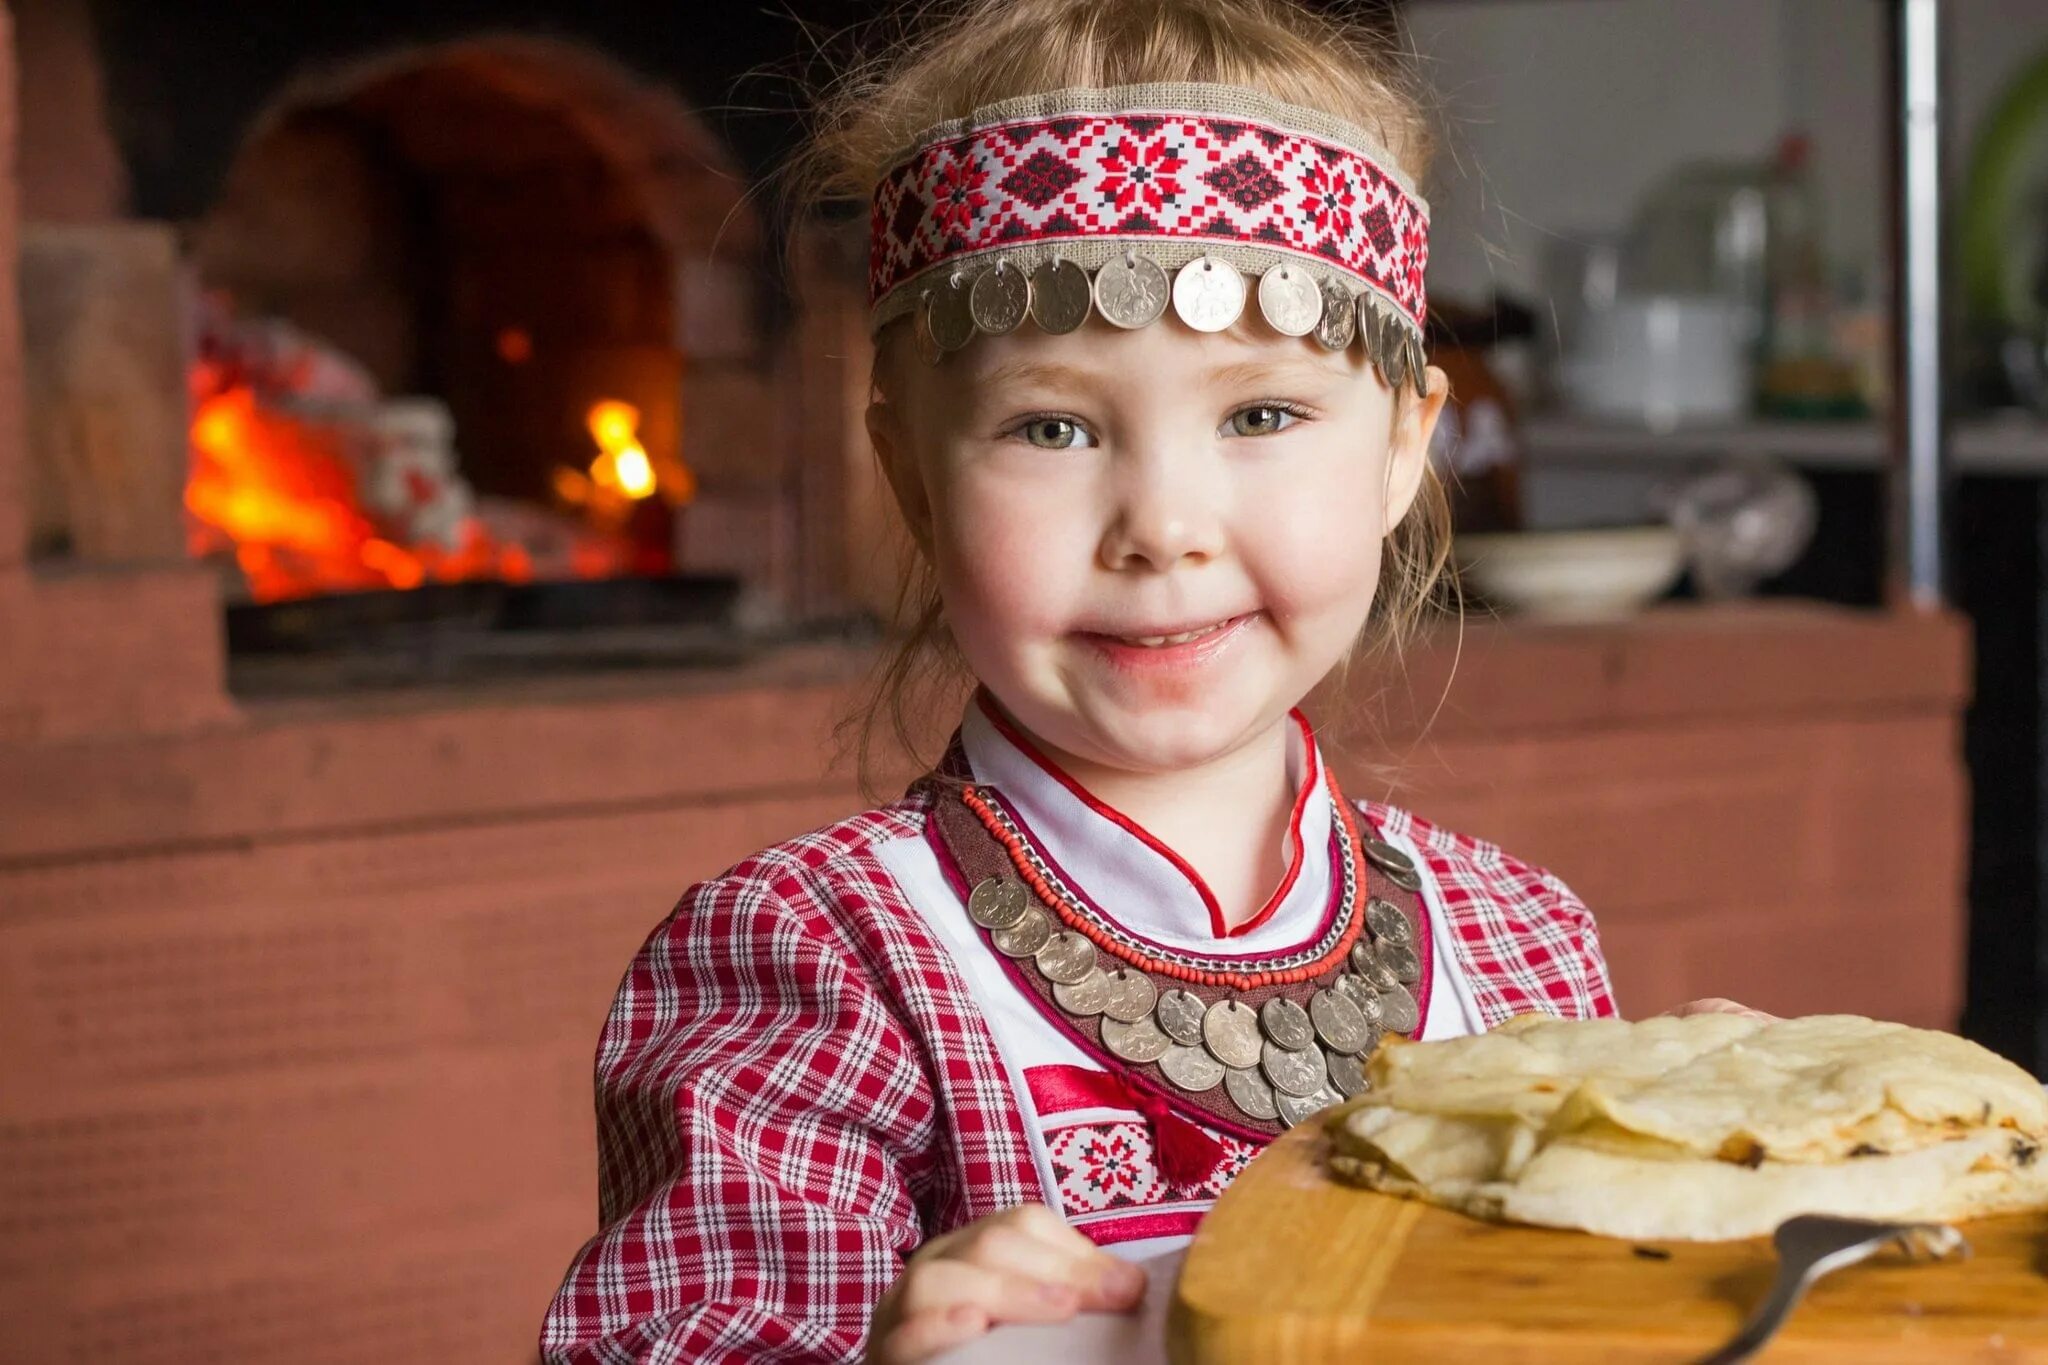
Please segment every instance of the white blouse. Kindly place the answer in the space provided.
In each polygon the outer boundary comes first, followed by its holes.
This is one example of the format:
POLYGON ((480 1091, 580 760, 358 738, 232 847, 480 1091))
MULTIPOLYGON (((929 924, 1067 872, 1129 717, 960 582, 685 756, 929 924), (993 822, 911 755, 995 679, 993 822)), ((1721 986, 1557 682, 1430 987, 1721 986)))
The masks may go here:
MULTIPOLYGON (((1225 932, 1216 899, 1194 870, 1134 822, 1098 800, 993 717, 980 697, 967 706, 960 735, 975 781, 998 790, 1032 842, 1060 868, 1066 882, 1122 927, 1165 946, 1213 955, 1226 943, 1231 955, 1276 956, 1298 949, 1321 930, 1339 869, 1330 854, 1334 808, 1313 736, 1298 712, 1287 762, 1297 804, 1284 839, 1288 870, 1274 897, 1251 921, 1225 932)), ((1256 1150, 1252 1144, 1209 1130, 1227 1151, 1223 1167, 1203 1188, 1173 1187, 1156 1172, 1148 1128, 1134 1109, 1062 1099, 1062 1076, 1103 1069, 1044 1014, 1038 1001, 1012 982, 994 948, 974 925, 927 838, 901 838, 881 845, 877 852, 936 936, 954 956, 990 1028, 1017 1094, 1047 1203, 1099 1243, 1133 1260, 1181 1247, 1215 1197, 1256 1150)), ((1445 909, 1419 850, 1381 829, 1423 872, 1432 965, 1426 1015, 1415 1037, 1437 1039, 1484 1031, 1481 1016, 1452 951, 1445 909)))

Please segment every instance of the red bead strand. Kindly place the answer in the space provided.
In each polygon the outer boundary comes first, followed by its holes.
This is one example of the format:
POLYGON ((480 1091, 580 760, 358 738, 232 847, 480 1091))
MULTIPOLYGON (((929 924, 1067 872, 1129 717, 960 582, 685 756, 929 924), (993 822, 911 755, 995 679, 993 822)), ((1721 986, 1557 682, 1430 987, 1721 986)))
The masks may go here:
MULTIPOLYGON (((1081 934, 1107 955, 1148 972, 1200 985, 1245 990, 1276 984, 1291 984, 1320 976, 1341 962, 1358 938, 1365 918, 1355 901, 1352 915, 1333 948, 1316 960, 1290 969, 1241 972, 1203 970, 1152 957, 1122 944, 1076 911, 1037 871, 1020 837, 1011 831, 972 785, 962 788, 963 801, 1005 849, 1025 886, 1064 926, 1081 934)), ((1328 784, 1335 809, 1351 840, 1357 896, 1366 894, 1367 876, 1362 857, 1362 842, 1348 806, 1332 777, 1328 784)))

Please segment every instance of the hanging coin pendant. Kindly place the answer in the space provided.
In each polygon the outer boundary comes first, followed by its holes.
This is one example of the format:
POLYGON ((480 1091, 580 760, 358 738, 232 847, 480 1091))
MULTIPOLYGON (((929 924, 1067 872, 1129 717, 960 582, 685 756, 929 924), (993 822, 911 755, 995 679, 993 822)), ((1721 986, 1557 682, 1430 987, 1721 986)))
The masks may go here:
POLYGON ((1401 984, 1411 984, 1419 980, 1421 974, 1419 957, 1413 948, 1406 945, 1384 942, 1376 945, 1376 954, 1401 984))
POLYGON ((1224 1079, 1225 1067, 1204 1048, 1174 1045, 1158 1060, 1161 1070, 1172 1084, 1189 1094, 1209 1091, 1224 1079))
POLYGON ((1225 1084, 1228 1095, 1240 1110, 1254 1118, 1272 1120, 1279 1116, 1274 1090, 1258 1070, 1246 1068, 1228 1068, 1225 1075, 1225 1084))
POLYGON ((1187 990, 1175 986, 1160 994, 1154 1011, 1160 1026, 1176 1043, 1188 1046, 1197 1046, 1203 1044, 1203 1017, 1206 1008, 1200 999, 1187 990))
POLYGON ((992 877, 979 882, 970 895, 967 906, 969 917, 980 927, 993 931, 1014 927, 1024 916, 1030 906, 1025 888, 1021 883, 992 877))
MULTIPOLYGON (((1398 393, 1407 383, 1406 364, 1407 350, 1398 336, 1388 338, 1379 353, 1382 375, 1389 387, 1398 393)), ((1397 880, 1396 885, 1402 884, 1397 880)))
POLYGON ((1075 330, 1085 322, 1092 305, 1091 283, 1085 270, 1072 261, 1062 260, 1055 262, 1049 261, 1037 267, 1030 276, 1030 314, 1037 326, 1048 334, 1064 334, 1075 330))
POLYGON ((1053 989, 1054 999, 1059 1006, 1070 1013, 1085 1017, 1103 1013, 1105 1005, 1112 995, 1112 978, 1096 969, 1076 983, 1056 983, 1053 989))
POLYGON ((1397 984, 1397 980, 1380 960, 1372 943, 1362 936, 1354 945, 1350 954, 1350 963, 1353 971, 1357 973, 1375 990, 1382 989, 1387 985, 1397 984))
POLYGON ((1387 875, 1388 879, 1405 890, 1420 891, 1421 883, 1414 862, 1397 847, 1380 840, 1368 839, 1363 846, 1367 858, 1387 875))
POLYGON ((1001 335, 1014 330, 1026 317, 1030 304, 1030 283, 1025 273, 1006 264, 983 272, 974 282, 970 295, 970 310, 975 327, 984 334, 1001 335))
POLYGON ((1019 921, 1010 928, 994 931, 991 937, 998 950, 1013 958, 1033 957, 1055 934, 1053 919, 1038 908, 1030 907, 1019 921))
POLYGON ((1214 1002, 1205 1012, 1202 1029, 1204 1043, 1219 1060, 1230 1066, 1250 1067, 1259 1064, 1262 1044, 1258 1012, 1233 998, 1214 1002))
POLYGON ((1382 1018, 1379 998, 1371 985, 1358 975, 1347 973, 1340 976, 1334 984, 1334 988, 1352 1002, 1359 1011, 1368 1028, 1378 1027, 1382 1018))
POLYGON ((1334 1090, 1324 1087, 1305 1097, 1297 1097, 1282 1091, 1276 1098, 1281 1120, 1291 1127, 1299 1124, 1326 1108, 1339 1102, 1339 1097, 1334 1090))
POLYGON ((1128 258, 1111 260, 1097 270, 1093 293, 1094 305, 1104 318, 1120 328, 1133 329, 1149 325, 1160 317, 1168 301, 1169 285, 1165 272, 1147 257, 1134 254, 1128 258))
POLYGON ((1351 1055, 1331 1055, 1326 1058, 1332 1087, 1344 1098, 1354 1097, 1369 1088, 1369 1082, 1365 1074, 1362 1058, 1351 1055))
POLYGON ((1380 309, 1373 303, 1371 294, 1360 295, 1357 306, 1357 327, 1366 349, 1369 359, 1377 366, 1382 364, 1385 351, 1384 319, 1380 309))
POLYGON ((1093 943, 1080 933, 1068 929, 1047 941, 1034 955, 1036 966, 1041 974, 1054 983, 1072 984, 1078 982, 1097 969, 1097 956, 1093 943))
POLYGON ((1181 320, 1195 330, 1207 333, 1219 332, 1231 326, 1242 313, 1246 296, 1243 277, 1234 265, 1203 257, 1187 263, 1175 275, 1172 288, 1174 310, 1181 320))
POLYGON ((958 351, 971 340, 976 331, 969 304, 969 291, 964 281, 956 282, 950 277, 939 282, 934 291, 931 307, 931 329, 934 340, 944 352, 958 351))
POLYGON ((1322 289, 1306 270, 1286 264, 1269 267, 1261 277, 1258 289, 1260 310, 1267 323, 1276 331, 1289 336, 1306 336, 1316 328, 1325 306, 1322 289))
POLYGON ((937 365, 945 354, 932 333, 932 297, 928 292, 917 304, 913 319, 913 342, 916 352, 922 361, 928 365, 937 365))
POLYGON ((1312 332, 1320 345, 1329 350, 1341 352, 1351 345, 1356 335, 1359 315, 1353 296, 1342 286, 1333 282, 1323 282, 1320 287, 1323 296, 1320 314, 1312 332))
POLYGON ((1332 988, 1319 991, 1311 1000, 1308 1012, 1317 1036, 1328 1049, 1339 1054, 1356 1054, 1365 1046, 1370 1036, 1369 1026, 1362 1013, 1346 995, 1332 988))
POLYGON ((1276 1089, 1284 1094, 1303 1096, 1312 1094, 1326 1083, 1327 1073, 1321 1050, 1313 1047, 1300 1050, 1283 1048, 1269 1040, 1262 1047, 1259 1063, 1261 1070, 1276 1089))
POLYGON ((1409 353, 1408 368, 1417 397, 1426 397, 1428 390, 1427 384, 1426 361, 1420 338, 1411 334, 1409 342, 1409 353))
POLYGON ((1408 918, 1392 903, 1378 897, 1371 897, 1368 902, 1366 916, 1367 925, 1374 937, 1384 942, 1400 944, 1412 944, 1414 934, 1408 918))
POLYGON ((1157 989, 1151 979, 1142 972, 1125 966, 1109 977, 1110 992, 1102 1011, 1107 1017, 1126 1023, 1135 1023, 1151 1014, 1158 1000, 1157 989))
POLYGON ((1314 1028, 1308 1014, 1298 1003, 1275 995, 1260 1008, 1260 1024, 1267 1037, 1284 1048, 1294 1050, 1305 1048, 1313 1043, 1315 1036, 1314 1028))
POLYGON ((1404 1035, 1412 1033, 1419 1022, 1419 1009, 1413 995, 1402 985, 1396 983, 1389 988, 1379 991, 1383 1023, 1386 1030, 1404 1035))
POLYGON ((1157 1061, 1173 1044, 1148 1016, 1134 1023, 1105 1019, 1101 1025, 1101 1039, 1112 1053, 1125 1060, 1140 1063, 1157 1061))

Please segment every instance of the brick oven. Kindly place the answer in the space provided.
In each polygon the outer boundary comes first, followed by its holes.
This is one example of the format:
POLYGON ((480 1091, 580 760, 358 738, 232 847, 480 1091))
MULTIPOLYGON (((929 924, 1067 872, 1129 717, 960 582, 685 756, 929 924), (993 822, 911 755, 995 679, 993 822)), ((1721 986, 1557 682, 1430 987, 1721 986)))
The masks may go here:
MULTIPOLYGON (((231 123, 202 186, 168 199, 153 125, 110 131, 122 61, 105 61, 83 2, 48 0, 0 26, 0 261, 22 284, 0 298, 0 1039, 0 1355, 170 1365, 201 1361, 529 1361, 543 1305, 595 1218, 591 1053, 603 1013, 630 954, 689 882, 863 802, 831 741, 873 654, 821 625, 880 593, 889 540, 856 418, 865 394, 857 271, 821 237, 795 233, 795 306, 778 301, 769 265, 782 251, 710 121, 620 44, 435 24, 431 42, 357 41, 344 60, 281 66, 231 123), (500 551, 569 515, 557 472, 595 479, 594 405, 626 403, 648 468, 676 461, 693 487, 607 523, 649 555, 535 597, 544 574, 379 560, 417 585, 322 584, 266 598, 240 548, 194 539, 187 511, 202 404, 234 389, 200 370, 234 326, 347 360, 353 395, 264 394, 333 471, 380 468, 348 440, 436 412, 482 530, 500 551)), ((1712 993, 1784 1011, 1843 1009, 1952 1026, 1960 1003, 1965 786, 1957 746, 1969 643, 1958 620, 1782 605, 1661 611, 1637 622, 1569 629, 1481 622, 1418 644, 1392 685, 1327 705, 1369 705, 1377 723, 1334 754, 1346 782, 1555 867, 1599 913, 1624 1008, 1636 1014, 1712 993)))

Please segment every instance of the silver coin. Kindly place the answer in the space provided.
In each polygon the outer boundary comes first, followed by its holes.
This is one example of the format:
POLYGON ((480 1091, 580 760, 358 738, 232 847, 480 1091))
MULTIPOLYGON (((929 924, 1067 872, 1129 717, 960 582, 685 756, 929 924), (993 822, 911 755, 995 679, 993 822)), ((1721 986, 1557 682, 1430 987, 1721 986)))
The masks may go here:
POLYGON ((1371 985, 1363 977, 1350 973, 1344 973, 1334 984, 1334 988, 1347 997, 1358 1010, 1368 1027, 1376 1028, 1381 1023, 1382 1011, 1378 996, 1371 985))
POLYGON ((1195 330, 1210 333, 1223 331, 1234 323, 1242 313, 1246 299, 1246 288, 1243 277, 1234 265, 1205 256, 1188 262, 1174 276, 1172 291, 1174 310, 1182 321, 1195 330))
POLYGON ((1285 1049, 1296 1050, 1308 1047, 1314 1042, 1315 1031, 1307 1012, 1295 1001, 1276 996, 1266 1001, 1259 1011, 1260 1024, 1267 1037, 1285 1049))
POLYGON ((1408 365, 1411 378, 1417 397, 1426 397, 1428 390, 1426 367, 1426 358, 1420 337, 1411 335, 1409 344, 1410 352, 1408 365))
POLYGON ((1399 848, 1382 840, 1367 838, 1364 842, 1364 851, 1369 861, 1391 876, 1397 873, 1415 874, 1415 866, 1411 858, 1399 848))
POLYGON ((1160 1068, 1170 1082, 1183 1091, 1198 1093, 1210 1090, 1224 1079, 1225 1067, 1204 1048, 1173 1045, 1159 1060, 1160 1068))
POLYGON ((1371 897, 1368 902, 1366 914, 1367 926, 1378 940, 1389 943, 1408 944, 1413 942, 1413 929, 1406 915, 1395 904, 1378 897, 1371 897))
POLYGON ((1342 285, 1326 281, 1320 286, 1323 297, 1321 312, 1313 331, 1316 341, 1328 350, 1341 351, 1349 347, 1357 335, 1358 311, 1354 298, 1342 285))
POLYGON ((969 303, 969 288, 963 277, 950 274, 935 283, 931 306, 930 323, 933 339, 943 352, 961 350, 973 337, 976 330, 969 303))
POLYGON ((1361 1012, 1349 998, 1336 990, 1326 989, 1317 992, 1311 1000, 1308 1012, 1317 1035, 1330 1051, 1342 1054, 1352 1054, 1361 1050, 1370 1039, 1370 1027, 1361 1012))
POLYGON ((1224 999, 1211 1004, 1204 1014, 1202 1030, 1204 1042, 1215 1056, 1227 1065, 1249 1067, 1259 1064, 1262 1040, 1256 1011, 1234 999, 1224 999))
POLYGON ((1353 947, 1349 956, 1352 970, 1362 977, 1365 983, 1377 991, 1399 984, 1398 979, 1376 953, 1373 943, 1361 937, 1353 947))
POLYGON ((1398 338, 1393 338, 1378 353, 1379 366, 1383 377, 1388 386, 1397 392, 1406 385, 1406 347, 1400 344, 1398 338))
POLYGON ((1278 1117, 1275 1092, 1257 1068, 1227 1068, 1225 1076, 1226 1090, 1232 1100, 1241 1111, 1255 1118, 1270 1120, 1278 1117))
POLYGON ((1030 302, 1030 279, 1020 270, 1000 262, 996 267, 985 271, 974 281, 970 293, 970 312, 976 327, 985 334, 1000 335, 1014 330, 1028 314, 1030 302))
POLYGON ((1147 257, 1134 254, 1125 258, 1112 260, 1098 269, 1094 284, 1093 297, 1096 308, 1106 320, 1121 328, 1132 329, 1148 325, 1159 318, 1167 305, 1170 288, 1165 272, 1147 257))
POLYGON ((1414 949, 1406 945, 1388 942, 1382 942, 1376 945, 1376 954, 1399 982, 1405 985, 1417 982, 1422 974, 1419 957, 1414 949))
POLYGON ((1360 296, 1357 303, 1357 327, 1369 357, 1378 365, 1382 359, 1385 349, 1385 334, 1383 314, 1372 300, 1374 296, 1369 293, 1360 296))
POLYGON ((1344 1098, 1354 1097, 1369 1088, 1369 1081, 1365 1073, 1362 1058, 1353 1055, 1329 1054, 1326 1059, 1332 1087, 1344 1098))
POLYGON ((985 879, 974 887, 967 902, 968 915, 977 925, 990 930, 1010 929, 1021 920, 1030 906, 1029 896, 1022 883, 992 877, 985 879))
POLYGON ((1109 977, 1111 990, 1102 1012, 1108 1017, 1121 1022, 1134 1023, 1152 1013, 1158 998, 1156 985, 1142 972, 1125 966, 1109 977))
POLYGON ((1291 1127, 1299 1124, 1323 1110, 1339 1102, 1340 1098, 1336 1092, 1328 1087, 1324 1087, 1305 1097, 1298 1097, 1283 1092, 1275 1096, 1281 1120, 1291 1127))
POLYGON ((1084 323, 1092 306, 1091 283, 1085 270, 1071 260, 1046 261, 1033 271, 1030 280, 1030 314, 1037 326, 1048 334, 1062 334, 1074 331, 1084 323))
POLYGON ((1200 1046, 1203 1041, 1203 1018, 1206 1007, 1198 996, 1182 988, 1173 987, 1160 994, 1155 1009, 1157 1019, 1162 1029, 1177 1043, 1189 1046, 1200 1046))
POLYGON ((1134 1023, 1105 1019, 1100 1026, 1102 1042, 1116 1055, 1128 1061, 1141 1063, 1159 1060, 1173 1044, 1149 1016, 1134 1023))
POLYGON ((931 331, 932 294, 928 290, 920 299, 915 310, 913 320, 913 343, 917 354, 927 365, 936 365, 943 359, 945 352, 938 344, 931 331))
POLYGON ((1053 919, 1037 907, 1030 907, 1017 923, 1009 928, 995 931, 991 937, 998 950, 1013 958, 1032 957, 1051 940, 1055 932, 1053 919))
POLYGON ((1403 986, 1397 984, 1378 993, 1382 1009, 1382 1021, 1386 1030, 1404 1035, 1412 1033, 1420 1021, 1419 1010, 1413 995, 1403 986))
POLYGON ((1112 993, 1112 978, 1098 970, 1092 971, 1076 983, 1056 983, 1053 988, 1053 997, 1060 1007, 1070 1013, 1085 1017, 1101 1014, 1112 993))
POLYGON ((1260 310, 1267 323, 1276 331, 1289 336, 1305 336, 1314 330, 1323 313, 1324 299, 1322 290, 1313 276, 1303 268, 1283 263, 1268 268, 1261 276, 1258 291, 1260 310))
POLYGON ((1078 982, 1097 969, 1097 955, 1093 943, 1079 932, 1069 930, 1060 933, 1041 946, 1034 956, 1038 971, 1052 982, 1070 984, 1078 982))
POLYGON ((1311 1094, 1326 1083, 1327 1073, 1321 1050, 1313 1047, 1297 1050, 1283 1048, 1269 1040, 1262 1046, 1259 1064, 1267 1079, 1281 1092, 1301 1096, 1311 1094))

